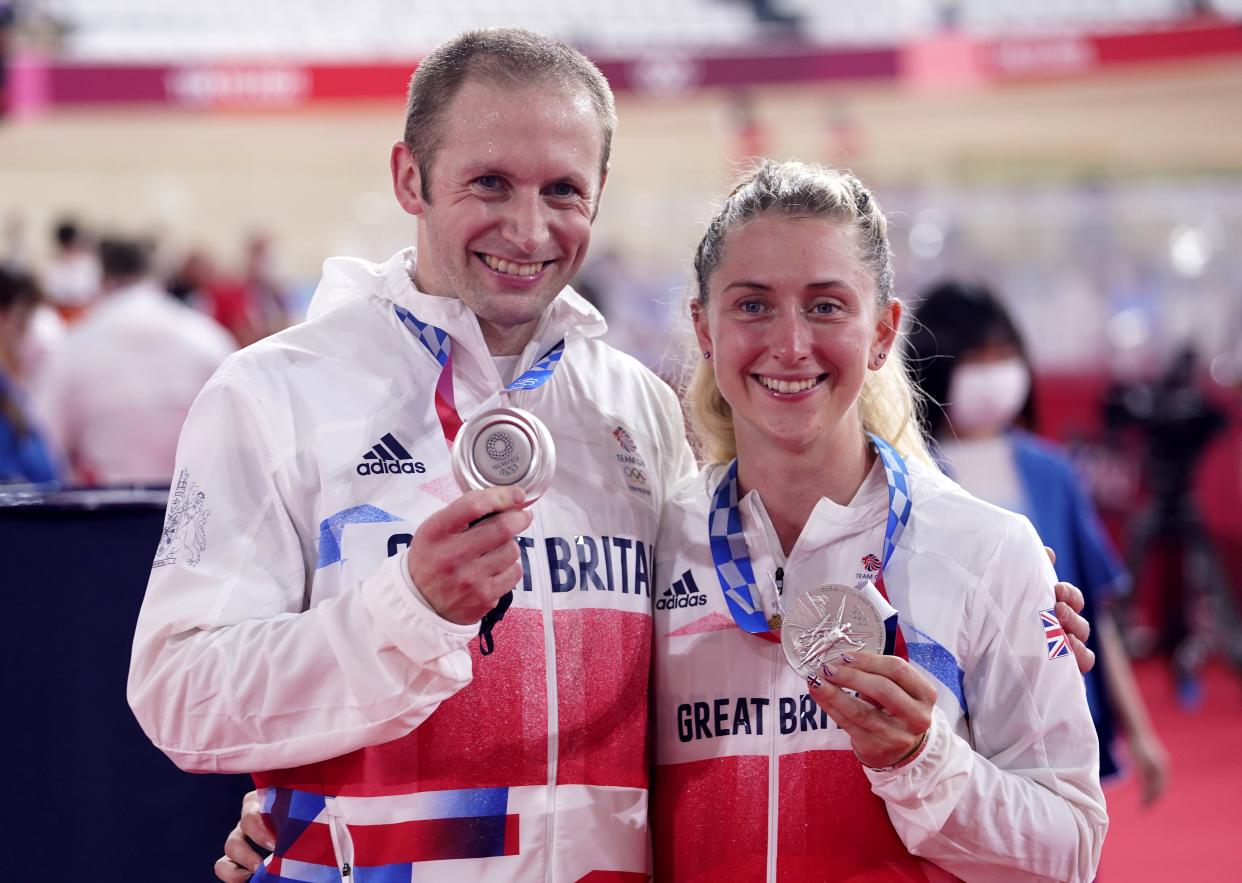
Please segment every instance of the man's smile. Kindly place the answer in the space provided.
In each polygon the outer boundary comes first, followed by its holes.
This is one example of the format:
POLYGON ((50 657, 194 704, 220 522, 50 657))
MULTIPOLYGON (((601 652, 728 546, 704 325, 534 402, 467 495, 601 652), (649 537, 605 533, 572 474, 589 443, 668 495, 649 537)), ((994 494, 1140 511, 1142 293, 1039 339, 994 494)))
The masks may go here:
POLYGON ((528 277, 537 275, 554 261, 542 261, 530 263, 518 263, 483 252, 474 252, 492 271, 506 275, 522 277, 528 277))

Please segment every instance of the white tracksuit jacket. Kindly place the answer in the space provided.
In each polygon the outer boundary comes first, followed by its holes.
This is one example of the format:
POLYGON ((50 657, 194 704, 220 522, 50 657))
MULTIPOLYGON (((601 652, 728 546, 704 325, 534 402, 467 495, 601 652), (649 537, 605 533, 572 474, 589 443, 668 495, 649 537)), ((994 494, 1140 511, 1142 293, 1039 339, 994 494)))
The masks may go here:
MULTIPOLYGON (((657 880, 681 883, 725 879, 737 882, 858 880, 1091 881, 1108 824, 1098 778, 1097 743, 1075 659, 1058 644, 1058 627, 1046 633, 1039 613, 1054 607, 1054 573, 1029 521, 973 498, 932 468, 910 463, 912 516, 885 571, 885 584, 913 664, 931 678, 939 693, 928 745, 912 764, 891 772, 866 771, 851 752, 848 737, 812 702, 804 681, 787 665, 780 645, 741 631, 732 620, 717 578, 708 539, 709 496, 723 472, 716 466, 682 484, 666 507, 660 538, 655 613, 653 831, 657 880)), ((742 498, 740 511, 761 599, 768 615, 779 612, 774 575, 783 566, 785 606, 811 585, 873 581, 882 550, 888 501, 883 469, 877 464, 849 507, 819 501, 787 561, 756 492, 742 498)))
POLYGON ((238 353, 224 364, 196 401, 182 436, 169 510, 135 637, 128 696, 139 722, 156 745, 187 771, 257 772, 279 848, 256 880, 639 881, 648 876, 646 713, 656 534, 665 492, 694 468, 674 393, 636 361, 595 339, 605 329, 601 315, 568 288, 549 309, 520 361, 522 371, 563 336, 565 355, 549 383, 511 398, 546 422, 558 446, 556 475, 520 544, 525 574, 511 609, 494 630, 496 651, 479 657, 476 626, 457 626, 436 616, 408 582, 405 551, 418 524, 458 495, 432 395, 441 367, 394 313, 397 304, 452 336, 456 404, 463 418, 497 402, 502 383, 473 316, 460 301, 416 292, 406 271, 407 251, 380 266, 349 259, 329 260, 308 321, 238 353))

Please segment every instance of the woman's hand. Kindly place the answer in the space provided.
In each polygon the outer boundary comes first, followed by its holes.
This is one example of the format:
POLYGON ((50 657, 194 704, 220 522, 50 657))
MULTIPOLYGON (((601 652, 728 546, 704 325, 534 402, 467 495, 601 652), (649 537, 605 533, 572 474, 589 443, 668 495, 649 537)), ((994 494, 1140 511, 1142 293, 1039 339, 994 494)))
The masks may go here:
POLYGON ((823 667, 820 683, 809 681, 810 694, 820 707, 849 735, 854 752, 865 766, 875 768, 891 767, 909 758, 921 748, 929 730, 937 693, 930 681, 906 661, 895 656, 862 652, 845 656, 823 667), (846 689, 857 691, 857 697, 847 693, 846 689))
POLYGON ((227 837, 224 850, 226 854, 215 862, 214 870, 217 878, 228 883, 244 883, 259 866, 264 858, 247 842, 247 837, 271 851, 275 848, 274 838, 262 817, 262 801, 258 791, 250 791, 243 799, 241 816, 237 825, 227 837))

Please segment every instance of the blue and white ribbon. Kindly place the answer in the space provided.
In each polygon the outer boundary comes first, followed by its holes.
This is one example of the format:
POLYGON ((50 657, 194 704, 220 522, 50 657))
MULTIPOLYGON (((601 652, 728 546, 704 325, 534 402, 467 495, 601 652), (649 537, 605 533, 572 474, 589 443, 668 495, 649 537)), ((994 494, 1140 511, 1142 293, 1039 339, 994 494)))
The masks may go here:
MULTIPOLYGON (((713 503, 709 518, 709 536, 713 560, 720 585, 732 617, 740 628, 752 634, 765 634, 773 631, 758 602, 754 574, 744 534, 738 502, 737 463, 735 459, 727 468, 713 495, 713 503)), ((888 486, 889 508, 885 532, 881 569, 876 582, 883 594, 883 572, 900 537, 910 518, 912 503, 909 493, 909 473, 904 459, 890 444, 870 432, 869 437, 882 461, 888 486)))

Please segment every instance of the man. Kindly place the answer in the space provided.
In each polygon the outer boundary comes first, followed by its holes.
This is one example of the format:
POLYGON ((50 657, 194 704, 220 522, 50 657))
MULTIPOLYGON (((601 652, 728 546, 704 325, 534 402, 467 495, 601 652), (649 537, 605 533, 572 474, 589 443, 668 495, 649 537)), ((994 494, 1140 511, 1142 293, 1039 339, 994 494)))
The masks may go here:
POLYGON ((50 302, 67 320, 78 319, 100 295, 101 283, 101 263, 93 238, 86 233, 74 218, 66 218, 56 223, 53 231, 54 251, 42 274, 42 281, 50 302))
MULTIPOLYGON (((235 357, 206 390, 183 435, 180 479, 206 516, 194 540, 172 506, 165 535, 186 538, 155 571, 136 637, 129 699, 152 739, 188 770, 263 770, 246 831, 264 841, 260 809, 275 828, 276 855, 255 879, 347 880, 354 869, 432 880, 644 880, 650 872, 646 828, 646 708, 654 536, 665 490, 694 466, 674 396, 633 360, 598 342, 603 320, 565 285, 583 260, 605 179, 614 113, 609 88, 589 61, 558 42, 523 31, 486 31, 459 36, 425 58, 412 81, 405 139, 391 151, 396 199, 419 220, 418 248, 381 266, 330 260, 309 321, 235 357), (520 497, 498 489, 455 496, 441 418, 450 402, 434 393, 447 371, 456 411, 462 418, 497 401, 497 390, 564 338, 564 355, 548 383, 509 398, 546 421, 556 442, 559 463, 549 492, 527 510, 520 497), (495 653, 477 652, 478 619, 516 584, 514 605, 495 629, 495 653), (452 340, 450 368, 431 354, 439 339, 432 325, 452 340), (216 424, 230 427, 225 446, 206 434, 216 424)), ((247 874, 222 858, 216 873, 230 880, 247 874)))
POLYGON ((211 319, 175 301, 151 278, 146 245, 133 239, 103 239, 98 246, 103 277, 102 296, 66 336, 35 385, 35 398, 52 444, 72 468, 74 483, 91 485, 164 484, 172 477, 178 436, 192 403, 209 378, 235 348, 229 335, 211 319))
POLYGON ((203 391, 184 429, 167 519, 135 638, 128 699, 147 734, 182 768, 198 771, 255 771, 275 834, 276 855, 260 876, 295 880, 350 879, 355 867, 394 878, 576 881, 600 871, 614 881, 648 874, 646 719, 653 548, 664 490, 694 466, 674 394, 635 361, 593 339, 605 330, 601 316, 565 286, 583 260, 605 180, 615 111, 606 82, 584 57, 553 40, 520 31, 490 31, 459 36, 424 60, 412 81, 405 138, 390 153, 396 199, 419 220, 416 248, 381 265, 329 260, 310 320, 233 356, 203 391), (563 339, 564 355, 545 385, 507 397, 545 421, 557 443, 558 463, 551 487, 535 506, 505 488, 457 494, 435 394, 444 371, 460 418, 497 403, 500 390, 563 339), (494 633, 495 653, 477 652, 480 617, 515 585, 515 601, 494 633), (432 325, 451 339, 451 361, 444 368, 427 344, 441 341, 432 325))

